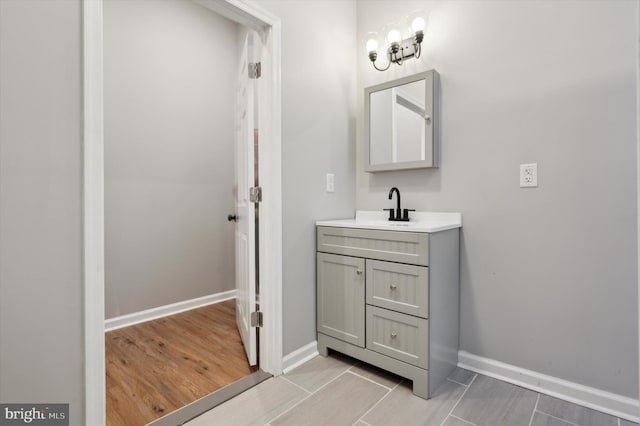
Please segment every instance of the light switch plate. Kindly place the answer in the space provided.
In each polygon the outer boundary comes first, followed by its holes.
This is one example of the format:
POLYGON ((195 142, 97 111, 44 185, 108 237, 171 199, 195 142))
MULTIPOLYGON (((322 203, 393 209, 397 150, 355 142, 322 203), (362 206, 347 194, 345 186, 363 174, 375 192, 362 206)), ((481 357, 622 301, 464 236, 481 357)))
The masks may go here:
POLYGON ((537 163, 530 163, 528 164, 520 164, 520 187, 538 187, 538 182, 537 163))
POLYGON ((326 192, 330 193, 334 193, 335 191, 335 175, 331 173, 327 173, 326 176, 326 192))

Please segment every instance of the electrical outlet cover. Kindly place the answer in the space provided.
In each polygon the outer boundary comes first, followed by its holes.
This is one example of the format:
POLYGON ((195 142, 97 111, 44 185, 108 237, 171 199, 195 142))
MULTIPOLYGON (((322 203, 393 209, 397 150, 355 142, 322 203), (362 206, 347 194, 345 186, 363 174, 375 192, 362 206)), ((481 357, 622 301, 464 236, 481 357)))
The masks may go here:
POLYGON ((527 164, 520 164, 520 187, 538 187, 537 172, 537 163, 531 163, 527 164))

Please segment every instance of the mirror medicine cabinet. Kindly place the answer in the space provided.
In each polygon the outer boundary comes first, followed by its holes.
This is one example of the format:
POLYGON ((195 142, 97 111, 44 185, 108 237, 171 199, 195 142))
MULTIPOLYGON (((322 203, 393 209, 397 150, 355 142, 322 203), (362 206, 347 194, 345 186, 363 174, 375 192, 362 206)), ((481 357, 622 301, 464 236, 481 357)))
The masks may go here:
POLYGON ((372 172, 439 167, 439 130, 438 125, 439 101, 439 76, 435 69, 370 87, 365 89, 365 139, 368 153, 365 171, 372 172))

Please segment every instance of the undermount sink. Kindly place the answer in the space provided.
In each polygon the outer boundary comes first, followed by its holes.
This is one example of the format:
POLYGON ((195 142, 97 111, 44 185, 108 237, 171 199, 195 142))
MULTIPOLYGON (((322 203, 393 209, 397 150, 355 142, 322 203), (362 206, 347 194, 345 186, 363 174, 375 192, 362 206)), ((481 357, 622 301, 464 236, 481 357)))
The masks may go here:
POLYGON ((462 227, 462 222, 461 213, 439 212, 410 212, 410 222, 398 222, 388 221, 388 212, 384 211, 356 211, 355 218, 335 220, 324 220, 316 222, 316 225, 325 226, 387 230, 414 232, 435 232, 462 227))

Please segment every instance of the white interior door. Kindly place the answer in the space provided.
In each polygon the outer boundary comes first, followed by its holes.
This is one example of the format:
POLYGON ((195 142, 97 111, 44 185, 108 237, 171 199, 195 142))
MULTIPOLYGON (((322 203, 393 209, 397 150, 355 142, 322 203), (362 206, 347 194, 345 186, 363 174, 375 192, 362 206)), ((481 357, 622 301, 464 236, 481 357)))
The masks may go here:
POLYGON ((236 186, 235 208, 236 292, 236 321, 250 365, 257 365, 257 357, 256 328, 251 326, 251 313, 256 310, 255 225, 255 205, 250 199, 250 188, 254 186, 254 130, 256 126, 254 110, 256 80, 249 78, 250 61, 259 38, 250 30, 245 37, 239 68, 236 116, 235 166, 235 178, 236 186))

